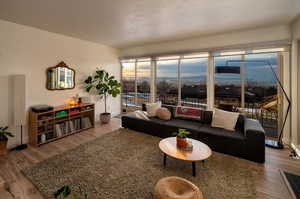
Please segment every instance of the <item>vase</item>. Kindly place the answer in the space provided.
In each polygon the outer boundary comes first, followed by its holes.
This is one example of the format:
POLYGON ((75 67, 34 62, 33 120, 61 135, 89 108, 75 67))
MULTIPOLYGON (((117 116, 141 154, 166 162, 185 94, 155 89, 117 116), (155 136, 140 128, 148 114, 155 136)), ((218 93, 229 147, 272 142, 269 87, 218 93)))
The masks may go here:
POLYGON ((7 154, 7 141, 0 141, 0 156, 3 156, 7 154))
POLYGON ((184 138, 176 137, 177 146, 181 148, 187 147, 188 143, 186 139, 187 138, 184 138))
POLYGON ((110 122, 111 116, 111 114, 109 113, 101 113, 100 116, 100 120, 102 124, 106 124, 110 122))

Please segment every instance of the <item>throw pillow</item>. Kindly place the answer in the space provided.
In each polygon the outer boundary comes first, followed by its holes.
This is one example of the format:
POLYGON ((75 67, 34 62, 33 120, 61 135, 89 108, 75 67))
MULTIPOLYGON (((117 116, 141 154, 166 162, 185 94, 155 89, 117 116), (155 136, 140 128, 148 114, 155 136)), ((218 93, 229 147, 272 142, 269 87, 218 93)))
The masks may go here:
POLYGON ((156 112, 160 107, 161 109, 161 101, 159 101, 155 103, 150 103, 146 104, 146 109, 149 117, 154 117, 156 116, 156 112))
POLYGON ((176 108, 175 115, 176 118, 184 118, 188 119, 201 120, 202 116, 202 114, 203 110, 198 108, 188 107, 181 106, 177 106, 176 108))
POLYGON ((147 112, 141 111, 142 110, 138 110, 134 112, 136 117, 140 119, 149 120, 150 120, 148 116, 147 112))
POLYGON ((219 109, 215 109, 213 115, 212 119, 212 123, 211 126, 214 127, 222 128, 227 130, 234 131, 235 129, 235 128, 239 114, 239 113, 224 111, 219 109))
POLYGON ((170 120, 171 118, 171 112, 166 108, 159 108, 158 110, 157 108, 156 114, 159 119, 166 120, 170 120))

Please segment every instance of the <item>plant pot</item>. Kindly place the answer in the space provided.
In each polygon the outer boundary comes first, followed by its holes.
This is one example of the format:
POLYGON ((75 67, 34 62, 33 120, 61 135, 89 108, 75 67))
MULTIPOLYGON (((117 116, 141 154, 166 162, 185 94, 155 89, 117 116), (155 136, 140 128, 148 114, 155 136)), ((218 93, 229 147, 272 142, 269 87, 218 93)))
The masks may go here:
POLYGON ((100 120, 102 124, 106 124, 110 122, 111 116, 111 114, 109 113, 101 113, 100 116, 100 120))
POLYGON ((187 138, 184 138, 176 137, 177 146, 181 148, 187 147, 188 143, 186 139, 187 138))
POLYGON ((7 141, 0 141, 0 156, 3 156, 7 154, 7 141))

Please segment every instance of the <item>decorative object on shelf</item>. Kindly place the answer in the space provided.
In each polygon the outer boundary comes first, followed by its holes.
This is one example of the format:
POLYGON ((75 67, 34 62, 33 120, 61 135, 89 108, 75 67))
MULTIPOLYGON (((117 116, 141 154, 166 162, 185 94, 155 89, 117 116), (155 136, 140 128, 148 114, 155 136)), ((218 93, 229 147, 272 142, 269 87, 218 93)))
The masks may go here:
POLYGON ((175 132, 174 134, 176 137, 177 147, 182 148, 184 148, 188 146, 187 135, 188 135, 191 133, 185 129, 178 129, 178 132, 175 132))
POLYGON ((31 109, 33 112, 38 113, 46 112, 54 110, 53 109, 53 107, 48 105, 35 105, 37 106, 32 106, 31 109))
POLYGON ((111 114, 107 112, 107 98, 110 94, 113 97, 117 97, 121 92, 121 86, 120 82, 117 81, 114 76, 112 76, 107 72, 104 70, 97 69, 94 76, 90 76, 83 82, 87 85, 85 85, 85 90, 88 92, 92 92, 90 91, 95 90, 97 95, 104 97, 105 108, 105 112, 100 114, 100 121, 104 124, 109 123, 111 116, 111 114))
POLYGON ((68 105, 73 106, 77 105, 77 102, 74 97, 70 98, 68 101, 68 105))
POLYGON ((269 61, 263 60, 230 60, 226 61, 226 67, 227 65, 228 67, 229 63, 262 63, 269 67, 273 74, 277 82, 283 93, 283 95, 288 103, 288 104, 283 122, 278 139, 277 140, 273 140, 269 139, 265 140, 265 145, 269 147, 279 149, 283 149, 284 147, 282 140, 284 128, 290 111, 291 103, 290 99, 285 90, 275 71, 272 66, 272 65, 269 61))
POLYGON ((46 72, 47 76, 46 88, 49 90, 60 90, 71 89, 75 88, 75 70, 67 66, 64 62, 60 62, 60 63, 53 67, 48 68, 46 72))
POLYGON ((82 102, 82 97, 79 97, 78 100, 78 104, 81 104, 82 102))
POLYGON ((4 126, 6 127, 0 127, 0 156, 2 155, 6 155, 7 153, 7 146, 8 138, 11 137, 15 137, 12 135, 13 134, 7 131, 8 130, 8 126, 4 126))
POLYGON ((80 97, 81 99, 81 103, 91 103, 91 101, 90 97, 86 96, 82 97, 80 97))

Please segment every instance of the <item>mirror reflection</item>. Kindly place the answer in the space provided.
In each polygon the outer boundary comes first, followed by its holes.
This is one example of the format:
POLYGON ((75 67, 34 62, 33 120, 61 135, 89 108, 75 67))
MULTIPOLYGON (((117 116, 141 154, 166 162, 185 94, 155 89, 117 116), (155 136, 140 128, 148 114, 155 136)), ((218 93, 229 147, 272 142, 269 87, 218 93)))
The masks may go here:
POLYGON ((47 89, 52 90, 58 90, 71 89, 75 87, 75 71, 67 66, 64 62, 61 62, 61 63, 54 67, 49 68, 47 71, 47 89))

